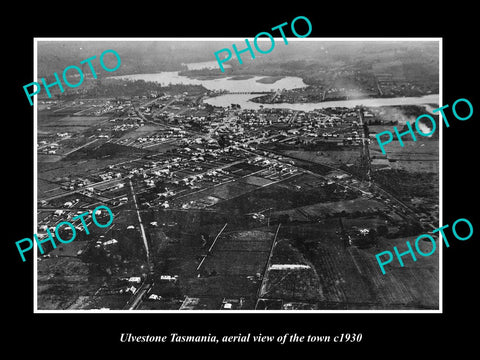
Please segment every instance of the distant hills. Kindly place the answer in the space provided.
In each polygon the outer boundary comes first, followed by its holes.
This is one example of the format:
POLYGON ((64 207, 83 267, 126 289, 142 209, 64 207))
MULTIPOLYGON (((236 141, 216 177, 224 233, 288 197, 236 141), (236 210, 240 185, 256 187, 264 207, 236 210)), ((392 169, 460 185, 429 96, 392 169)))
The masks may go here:
MULTIPOLYGON (((379 65, 388 71, 388 64, 391 63, 398 67, 398 62, 420 68, 425 77, 438 77, 438 42, 412 41, 380 41, 376 42, 362 41, 296 41, 290 38, 288 46, 279 37, 272 52, 268 54, 256 54, 256 59, 251 59, 248 52, 242 54, 243 64, 239 64, 235 57, 229 62, 238 72, 243 73, 247 71, 269 74, 269 67, 288 71, 301 70, 320 70, 353 66, 368 69, 379 65)), ((215 60, 213 53, 223 48, 231 49, 232 41, 207 41, 203 40, 193 41, 178 40, 162 41, 100 41, 93 39, 85 41, 38 41, 38 77, 51 77, 55 71, 60 75, 64 68, 70 65, 79 65, 80 61, 95 55, 99 57, 104 50, 113 49, 120 54, 122 61, 121 66, 114 75, 186 70, 180 64, 215 60)), ((240 38, 235 43, 240 51, 245 48, 244 39, 240 38)), ((103 73, 99 64, 98 65, 99 74, 103 73)))

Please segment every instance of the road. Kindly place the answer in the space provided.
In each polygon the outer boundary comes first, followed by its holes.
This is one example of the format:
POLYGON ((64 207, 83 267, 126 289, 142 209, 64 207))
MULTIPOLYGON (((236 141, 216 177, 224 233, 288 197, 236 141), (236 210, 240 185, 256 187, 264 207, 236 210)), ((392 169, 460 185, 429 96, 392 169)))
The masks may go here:
POLYGON ((230 123, 233 119, 238 119, 237 115, 233 112, 228 115, 228 116, 224 121, 214 128, 211 128, 209 132, 201 137, 205 138, 203 139, 212 139, 212 135, 214 134, 216 130, 223 126, 230 123))
MULTIPOLYGON (((136 291, 132 296, 123 309, 131 310, 135 310, 141 303, 145 294, 152 287, 153 283, 149 276, 143 282, 141 286, 136 291)), ((150 272, 152 267, 151 265, 149 251, 148 243, 143 225, 137 203, 136 198, 135 192, 131 180, 129 180, 132 196, 136 210, 140 227, 141 233, 145 248, 146 252, 148 266, 150 272)))
POLYGON ((85 144, 73 149, 70 151, 62 155, 64 158, 72 153, 73 153, 79 150, 80 149, 85 147, 99 140, 98 138, 95 139, 85 144))
POLYGON ((152 118, 154 118, 165 111, 170 105, 174 103, 177 99, 174 98, 164 105, 161 109, 157 110, 154 112, 152 112, 152 118))
POLYGON ((129 180, 129 184, 131 189, 132 196, 136 210, 140 227, 141 233, 145 248, 146 251, 147 261, 150 266, 150 260, 148 243, 143 225, 140 214, 136 198, 135 192, 133 188, 133 185, 131 180, 129 180))
POLYGON ((215 238, 207 252, 204 256, 200 263, 199 264, 196 270, 199 271, 199 270, 203 264, 208 255, 210 254, 217 240, 226 227, 227 225, 227 223, 225 223, 225 224, 219 232, 215 238))
POLYGON ((282 223, 279 223, 276 230, 275 235, 273 239, 272 244, 269 255, 266 262, 262 277, 262 280, 258 290, 257 297, 257 303, 260 298, 261 298, 264 293, 265 295, 266 279, 266 275, 271 262, 271 260, 273 253, 281 224, 282 223))
POLYGON ((271 100, 269 100, 273 103, 276 98, 281 95, 282 92, 279 88, 272 96, 271 100))
POLYGON ((369 149, 368 145, 368 141, 365 138, 365 133, 363 110, 362 108, 359 108, 358 113, 359 118, 360 122, 362 138, 362 166, 367 167, 366 172, 366 174, 368 181, 371 181, 371 161, 369 149))
POLYGON ((124 310, 134 310, 138 308, 138 307, 141 303, 145 295, 152 286, 153 284, 152 282, 145 280, 144 280, 140 287, 136 290, 135 294, 133 295, 132 296, 124 307, 124 310))

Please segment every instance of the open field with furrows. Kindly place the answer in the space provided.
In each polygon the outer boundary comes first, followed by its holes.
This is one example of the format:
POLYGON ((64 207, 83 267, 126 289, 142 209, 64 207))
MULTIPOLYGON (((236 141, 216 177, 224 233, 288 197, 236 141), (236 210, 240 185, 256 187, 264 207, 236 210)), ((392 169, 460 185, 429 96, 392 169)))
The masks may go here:
MULTIPOLYGON (((417 136, 417 141, 411 141, 409 137, 404 137, 403 142, 404 146, 402 147, 399 141, 395 140, 385 145, 384 146, 385 151, 388 158, 397 159, 416 157, 422 158, 422 156, 439 159, 439 140, 417 136)), ((382 154, 377 140, 373 138, 370 144, 370 151, 373 152, 382 154)), ((374 153, 371 154, 373 157, 374 153)))
POLYGON ((358 195, 348 192, 344 193, 344 189, 334 184, 328 185, 320 185, 317 178, 311 175, 305 174, 300 174, 290 179, 260 188, 232 199, 220 202, 211 207, 212 210, 239 215, 243 215, 250 212, 259 211, 271 208, 275 211, 285 210, 287 212, 294 208, 310 205, 320 202, 326 202, 354 198, 358 195))
POLYGON ((251 185, 255 186, 255 188, 269 185, 273 182, 272 180, 263 178, 264 177, 257 176, 251 175, 253 176, 248 176, 240 180, 237 181, 243 185, 241 186, 247 186, 251 185))
POLYGON ((144 272, 145 256, 145 250, 138 229, 135 211, 123 211, 119 213, 115 212, 114 223, 107 228, 101 229, 87 225, 91 233, 82 237, 87 241, 75 240, 71 243, 58 245, 57 249, 50 252, 48 257, 43 257, 38 263, 38 309, 87 309, 103 307, 115 309, 121 309, 127 300, 128 296, 121 304, 116 297, 111 299, 102 295, 106 292, 115 295, 119 295, 115 284, 117 277, 139 276, 144 272), (106 245, 101 244, 113 239, 118 242, 106 245), (133 229, 126 229, 131 224, 135 225, 133 229))
POLYGON ((212 196, 217 197, 223 200, 227 200, 241 195, 257 189, 257 186, 235 181, 233 182, 214 187, 209 191, 203 193, 208 193, 212 196))
POLYGON ((52 179, 44 179, 39 177, 38 176, 37 181, 38 198, 41 198, 48 195, 52 191, 59 188, 60 186, 59 184, 51 180, 54 180, 52 179))
MULTIPOLYGON (((199 271, 206 276, 218 276, 228 278, 235 276, 241 277, 252 276, 258 273, 261 273, 268 257, 269 249, 267 241, 270 237, 264 240, 258 239, 254 239, 239 241, 239 244, 233 244, 233 241, 222 242, 222 238, 219 239, 220 243, 215 245, 212 256, 207 257, 199 271)), ((224 295, 229 296, 226 290, 224 295)))
MULTIPOLYGON (((404 256, 405 267, 400 267, 397 260, 386 266, 386 275, 382 274, 375 257, 376 254, 386 250, 393 251, 391 247, 396 246, 400 249, 406 249, 405 241, 409 239, 412 244, 416 237, 401 239, 387 239, 379 238, 377 247, 362 249, 347 245, 336 232, 340 232, 339 219, 332 219, 321 224, 312 224, 303 226, 285 225, 282 229, 284 240, 291 247, 290 254, 302 254, 282 258, 284 263, 293 263, 308 264, 314 268, 317 281, 304 282, 292 273, 278 280, 277 285, 267 285, 275 288, 276 297, 289 301, 295 298, 295 292, 303 289, 318 286, 317 290, 323 296, 309 299, 317 304, 318 309, 435 309, 439 306, 439 262, 438 251, 430 257, 417 256, 417 262, 404 256)), ((431 249, 431 242, 419 242, 420 249, 427 254, 431 249)), ((273 260, 277 258, 276 252, 282 250, 275 247, 273 260)))
MULTIPOLYGON (((286 155, 289 159, 288 160, 293 162, 294 165, 302 169, 308 170, 320 175, 324 175, 328 174, 331 170, 331 167, 322 164, 320 161, 316 162, 311 161, 307 160, 303 160, 295 157, 286 155)), ((279 151, 280 154, 283 151, 279 151)))
POLYGON ((150 252, 156 272, 165 274, 178 275, 182 278, 197 276, 196 269, 201 259, 201 255, 205 253, 206 249, 203 245, 202 234, 209 248, 214 238, 226 222, 230 222, 226 215, 204 210, 154 210, 142 211, 141 214, 150 247, 150 252))
POLYGON ((107 99, 94 99, 96 100, 88 99, 82 99, 82 101, 74 100, 73 101, 67 100, 57 100, 57 104, 46 104, 41 107, 41 110, 50 111, 55 113, 68 114, 74 114, 88 109, 97 107, 101 106, 106 103, 107 99))
POLYGON ((129 160, 136 157, 128 156, 128 154, 122 154, 128 157, 113 157, 101 159, 77 160, 67 161, 69 160, 64 160, 54 163, 38 163, 38 176, 39 180, 38 183, 39 193, 45 191, 58 187, 55 183, 66 177, 70 178, 79 177, 87 177, 98 172, 101 169, 107 169, 108 165, 114 164, 129 160))
POLYGON ((339 151, 335 150, 323 151, 315 151, 293 150, 287 150, 283 151, 284 154, 292 157, 320 164, 324 164, 332 166, 338 166, 346 164, 359 164, 361 151, 359 149, 357 150, 349 150, 339 151))
MULTIPOLYGON (((372 216, 354 217, 342 217, 342 221, 346 229, 349 229, 353 227, 362 228, 373 228, 377 229, 378 227, 386 224, 385 219, 379 216, 373 215, 372 216)), ((391 218, 393 214, 388 213, 389 217, 391 218)))
POLYGON ((343 214, 347 215, 361 212, 366 213, 374 213, 380 211, 386 211, 387 207, 381 202, 375 200, 361 198, 346 200, 332 202, 322 202, 290 209, 272 212, 272 218, 280 218, 283 216, 288 215, 289 221, 305 221, 305 219, 318 219, 328 217, 334 214, 343 214))
MULTIPOLYGON (((202 188, 197 190, 192 190, 189 195, 188 193, 172 201, 175 205, 180 206, 183 204, 195 202, 197 204, 205 203, 206 204, 213 205, 223 200, 230 200, 257 189, 261 186, 267 185, 273 182, 272 180, 247 176, 243 178, 229 176, 219 181, 226 182, 222 184, 210 181, 204 181, 198 184, 202 188)), ((191 174, 185 173, 184 177, 191 174)))
POLYGON ((157 279, 161 275, 178 275, 178 282, 172 292, 167 294, 163 285, 154 288, 151 293, 163 295, 162 301, 144 301, 139 309, 178 309, 185 295, 202 299, 198 308, 219 309, 223 298, 235 298, 244 297, 246 308, 254 308, 255 296, 260 282, 254 278, 257 272, 262 272, 268 256, 274 229, 260 230, 237 230, 241 223, 235 223, 235 218, 228 214, 197 210, 167 210, 146 210, 141 212, 150 248, 150 254, 157 279), (220 236, 212 249, 212 253, 204 261, 198 272, 197 268, 224 224, 228 223, 224 233, 220 236), (205 241, 203 245, 202 235, 205 241))
POLYGON ((37 158, 38 163, 53 163, 61 160, 62 158, 63 157, 59 155, 43 154, 39 154, 38 153, 37 158))
POLYGON ((121 137, 117 140, 120 141, 126 139, 131 140, 132 142, 136 139, 140 137, 145 137, 150 135, 154 135, 157 131, 162 130, 165 128, 163 126, 145 125, 147 126, 142 126, 132 131, 130 131, 126 133, 121 137))
POLYGON ((388 158, 390 167, 394 169, 403 169, 409 171, 439 173, 439 163, 440 159, 439 152, 439 141, 418 136, 416 142, 412 141, 404 141, 404 145, 403 148, 397 140, 383 146, 387 155, 382 154, 376 139, 372 139, 370 146, 370 154, 372 158, 376 157, 381 158, 388 158))
MULTIPOLYGON (((411 257, 403 257, 405 267, 401 267, 398 260, 394 259, 391 264, 385 266, 386 275, 383 275, 374 255, 386 250, 391 251, 394 245, 398 247, 400 253, 408 249, 405 243, 407 240, 412 244, 415 242, 416 236, 414 237, 391 239, 381 239, 378 243, 378 248, 373 248, 361 250, 359 249, 357 253, 351 251, 351 256, 357 260, 361 273, 366 279, 370 279, 368 282, 381 306, 388 309, 397 308, 420 308, 436 309, 439 305, 439 264, 438 241, 437 244, 437 249, 434 254, 428 257, 423 257, 417 254, 417 260, 415 263, 411 257)), ((419 249, 424 253, 429 253, 432 249, 432 245, 430 241, 419 241, 419 249)))
MULTIPOLYGON (((393 127, 394 129, 395 125, 398 129, 399 125, 385 124, 383 125, 368 125, 368 129, 370 134, 376 134, 374 135, 381 133, 385 131, 389 131, 393 133, 394 133, 393 127)), ((386 139, 388 136, 386 135, 382 135, 382 140, 384 136, 386 139)), ((375 141, 376 141, 374 138, 372 139, 375 141)))
POLYGON ((147 150, 143 150, 138 148, 126 146, 121 145, 107 142, 108 143, 98 144, 95 146, 88 146, 80 149, 68 155, 65 159, 69 160, 90 159, 110 158, 129 157, 140 157, 146 154, 151 153, 147 150))
POLYGON ((275 245, 273 253, 263 286, 260 290, 259 297, 266 298, 281 299, 291 301, 318 302, 324 299, 323 289, 320 281, 320 277, 316 270, 308 260, 304 257, 302 253, 287 240, 279 238, 275 245), (302 265, 306 268, 288 269, 276 269, 271 267, 283 265, 302 265))
POLYGON ((110 117, 99 116, 101 117, 91 116, 86 117, 84 116, 69 116, 61 115, 47 111, 38 113, 38 128, 42 133, 67 132, 79 132, 91 127, 107 121, 110 117))
POLYGON ((232 181, 223 184, 207 183, 203 185, 207 187, 205 190, 193 191, 191 195, 187 195, 178 200, 182 202, 193 201, 197 201, 211 197, 217 198, 221 200, 231 200, 240 196, 269 185, 286 177, 278 177, 274 174, 270 174, 266 172, 262 174, 260 174, 266 177, 254 176, 247 176, 240 178, 235 178, 227 179, 232 181))
POLYGON ((91 266, 76 258, 66 257, 53 257, 44 259, 38 264, 38 283, 37 294, 38 308, 44 310, 52 309, 53 310, 66 309, 81 295, 92 293, 96 290, 104 279, 101 277, 90 278, 91 266))
POLYGON ((201 277, 193 276, 183 281, 185 293, 191 296, 216 299, 220 300, 225 297, 234 298, 245 298, 247 307, 253 309, 259 285, 257 274, 262 274, 267 261, 274 234, 273 231, 246 230, 242 231, 226 232, 219 237, 213 248, 211 253, 204 261, 199 271, 201 277))

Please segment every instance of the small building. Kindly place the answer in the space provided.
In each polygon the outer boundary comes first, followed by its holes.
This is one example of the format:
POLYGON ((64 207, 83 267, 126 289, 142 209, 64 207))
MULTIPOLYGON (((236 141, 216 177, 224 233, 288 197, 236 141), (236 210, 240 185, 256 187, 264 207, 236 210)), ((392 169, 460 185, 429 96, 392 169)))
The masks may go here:
POLYGON ((115 239, 110 239, 112 240, 109 240, 103 243, 104 246, 112 245, 117 243, 119 242, 115 239))
POLYGON ((125 292, 128 293, 126 292, 131 292, 132 294, 136 294, 135 293, 137 290, 133 285, 132 286, 126 289, 125 292))

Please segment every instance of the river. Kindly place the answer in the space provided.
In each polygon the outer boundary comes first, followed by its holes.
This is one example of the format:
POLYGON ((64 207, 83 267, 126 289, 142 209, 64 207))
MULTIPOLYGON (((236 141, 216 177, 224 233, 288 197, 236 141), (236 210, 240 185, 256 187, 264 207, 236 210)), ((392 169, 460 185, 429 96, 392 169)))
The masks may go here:
POLYGON ((179 72, 161 72, 154 74, 138 74, 118 76, 113 76, 112 78, 132 80, 140 80, 156 82, 165 86, 169 84, 184 84, 201 85, 210 90, 215 90, 219 91, 224 90, 231 92, 265 92, 274 91, 278 89, 284 89, 288 90, 307 86, 300 77, 285 77, 271 84, 260 83, 257 80, 264 78, 264 76, 252 76, 251 78, 239 80, 233 80, 233 77, 224 77, 215 79, 203 80, 199 80, 179 75, 179 72))
MULTIPOLYGON (((430 113, 432 108, 426 104, 439 104, 439 94, 434 94, 418 97, 374 98, 319 102, 317 103, 289 103, 269 104, 259 104, 248 100, 260 95, 250 94, 225 94, 202 100, 210 105, 227 107, 233 104, 239 104, 242 109, 260 109, 261 105, 265 108, 286 108, 299 111, 311 111, 317 109, 331 107, 354 107, 358 105, 370 106, 415 105, 424 105, 430 113)), ((161 72, 153 74, 139 74, 116 76, 111 78, 152 81, 165 86, 169 84, 184 84, 201 85, 210 90, 237 92, 267 92, 282 89, 288 90, 305 87, 307 86, 301 78, 288 76, 269 84, 257 82, 265 76, 253 76, 247 79, 235 80, 230 77, 224 77, 216 79, 200 80, 182 76, 177 72, 161 72)))
MULTIPOLYGON (((419 97, 380 98, 372 98, 349 100, 328 101, 315 103, 289 103, 269 104, 259 104, 248 100, 259 95, 235 94, 227 94, 221 96, 205 99, 204 102, 215 106, 228 106, 233 103, 240 105, 242 109, 260 109, 261 105, 265 108, 286 108, 298 111, 311 111, 318 109, 332 107, 354 107, 358 105, 362 105, 372 107, 381 106, 404 105, 415 105, 438 104, 439 98, 438 94, 430 95, 419 97)), ((431 109, 430 105, 427 109, 431 109)))

